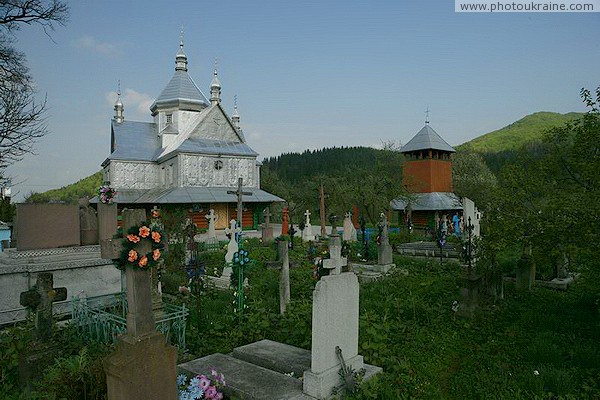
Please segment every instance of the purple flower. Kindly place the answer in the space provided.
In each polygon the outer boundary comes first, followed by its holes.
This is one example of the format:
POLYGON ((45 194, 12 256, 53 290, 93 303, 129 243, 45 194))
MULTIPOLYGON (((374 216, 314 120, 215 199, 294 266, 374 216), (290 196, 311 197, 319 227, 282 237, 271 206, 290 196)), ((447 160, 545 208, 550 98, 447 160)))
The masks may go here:
POLYGON ((206 390, 210 385, 211 384, 211 380, 204 375, 200 375, 199 377, 199 381, 198 385, 202 390, 206 390))
POLYGON ((205 390, 204 394, 206 399, 215 399, 218 394, 217 390, 215 386, 210 386, 205 390))

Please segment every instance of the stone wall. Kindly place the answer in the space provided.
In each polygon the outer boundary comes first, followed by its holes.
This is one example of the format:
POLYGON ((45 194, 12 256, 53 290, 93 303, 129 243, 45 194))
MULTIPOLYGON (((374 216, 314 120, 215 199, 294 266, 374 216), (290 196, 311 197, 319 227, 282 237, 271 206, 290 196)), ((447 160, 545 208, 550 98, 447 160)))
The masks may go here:
POLYGON ((15 236, 18 250, 25 250, 54 248, 80 245, 80 222, 79 209, 78 205, 52 204, 17 204, 17 208, 15 228, 15 236))
POLYGON ((88 297, 112 294, 122 291, 121 280, 121 272, 113 265, 112 260, 100 259, 100 247, 96 245, 56 249, 20 251, 9 249, 0 254, 0 325, 6 324, 26 319, 27 310, 20 305, 20 293, 28 290, 35 284, 37 274, 41 272, 51 272, 54 276, 54 287, 67 287, 67 301, 54 303, 54 314, 68 314, 71 310, 70 301, 73 296, 77 296, 84 292, 88 297))

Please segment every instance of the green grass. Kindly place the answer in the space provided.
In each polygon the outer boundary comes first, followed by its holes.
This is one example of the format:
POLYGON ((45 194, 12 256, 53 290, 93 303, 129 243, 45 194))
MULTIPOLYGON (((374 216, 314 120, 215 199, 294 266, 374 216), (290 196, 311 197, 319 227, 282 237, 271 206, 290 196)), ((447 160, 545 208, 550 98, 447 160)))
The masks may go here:
MULTIPOLYGON (((537 287, 530 292, 517 293, 511 284, 505 285, 505 299, 495 303, 484 298, 478 314, 471 320, 456 318, 451 308, 452 302, 459 299, 457 280, 461 274, 458 264, 416 260, 395 256, 396 265, 408 271, 408 276, 397 273, 379 281, 360 285, 359 351, 368 363, 383 367, 384 373, 363 385, 353 399, 395 399, 412 398, 437 399, 600 399, 600 299, 599 280, 583 269, 582 276, 566 293, 537 287)), ((315 282, 312 276, 312 266, 304 260, 306 249, 298 246, 289 256, 301 265, 290 270, 292 300, 285 315, 279 315, 278 294, 278 272, 259 265, 248 271, 250 285, 247 301, 249 307, 242 317, 233 312, 232 293, 208 289, 199 299, 200 309, 188 299, 191 310, 187 338, 189 353, 183 356, 186 360, 217 352, 228 353, 238 346, 266 338, 309 349, 311 338, 311 298, 315 282)), ((16 359, 10 351, 19 348, 20 341, 9 335, 0 335, 3 347, 1 361, 4 395, 15 394, 16 359)), ((48 373, 47 381, 58 387, 73 387, 79 381, 64 369, 83 354, 74 345, 77 341, 67 337, 61 340, 71 345, 70 358, 48 373)), ((77 370, 86 386, 94 379, 101 379, 96 369, 98 359, 91 358, 84 370, 77 370)), ((247 248, 255 259, 272 258, 274 249, 258 247, 253 241, 247 248)))

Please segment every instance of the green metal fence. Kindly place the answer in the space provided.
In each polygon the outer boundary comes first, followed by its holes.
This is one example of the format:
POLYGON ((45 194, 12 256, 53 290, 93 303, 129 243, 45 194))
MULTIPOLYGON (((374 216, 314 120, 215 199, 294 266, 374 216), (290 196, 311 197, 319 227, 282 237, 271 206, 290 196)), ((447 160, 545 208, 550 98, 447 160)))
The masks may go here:
MULTIPOLYGON (((115 293, 117 294, 91 297, 73 297, 71 301, 72 309, 72 321, 86 339, 106 343, 115 343, 118 335, 126 332, 127 299, 125 293, 115 293)), ((180 350, 185 351, 186 347, 185 335, 187 318, 189 311, 185 305, 177 306, 162 302, 162 311, 156 314, 156 330, 164 334, 166 342, 177 346, 180 350)))

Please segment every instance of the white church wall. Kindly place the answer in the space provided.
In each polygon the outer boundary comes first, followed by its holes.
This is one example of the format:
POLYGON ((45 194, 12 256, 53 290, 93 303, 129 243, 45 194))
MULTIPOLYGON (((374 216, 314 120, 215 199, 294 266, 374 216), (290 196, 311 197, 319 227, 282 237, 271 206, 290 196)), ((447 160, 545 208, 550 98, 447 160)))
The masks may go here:
POLYGON ((181 169, 181 185, 189 187, 199 186, 222 187, 235 187, 239 177, 243 178, 243 183, 245 187, 258 187, 259 182, 257 177, 255 165, 256 161, 255 158, 204 156, 200 156, 183 154, 179 156, 181 169), (216 165, 218 160, 222 163, 218 169, 216 165))
POLYGON ((149 189, 157 187, 160 185, 159 171, 159 166, 150 162, 137 162, 111 161, 109 168, 110 168, 110 178, 111 186, 117 189, 149 189))

